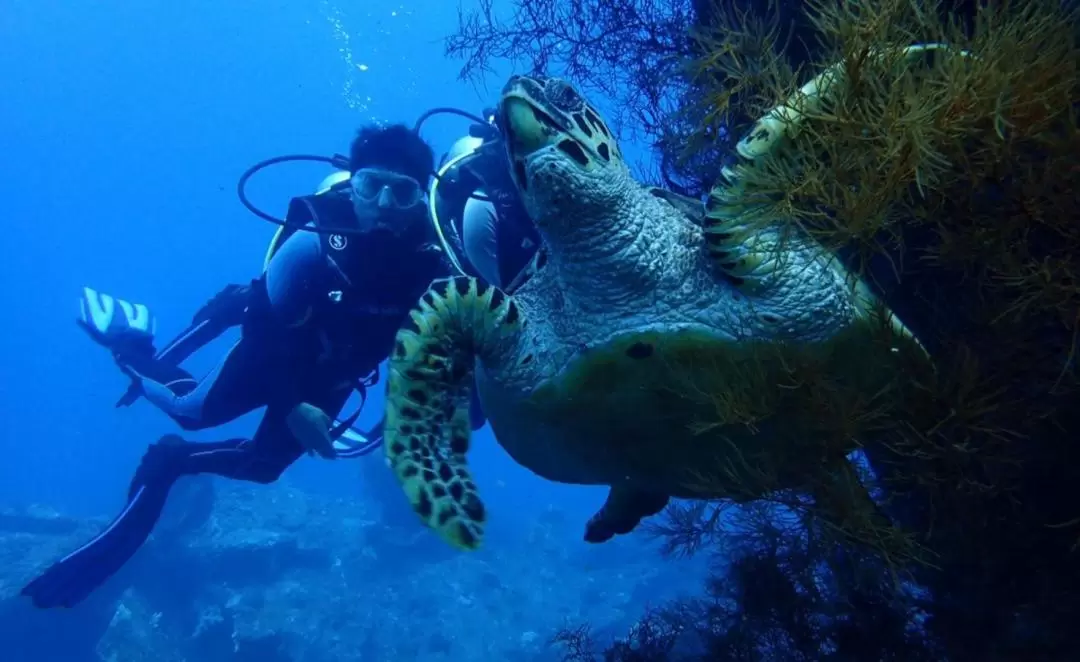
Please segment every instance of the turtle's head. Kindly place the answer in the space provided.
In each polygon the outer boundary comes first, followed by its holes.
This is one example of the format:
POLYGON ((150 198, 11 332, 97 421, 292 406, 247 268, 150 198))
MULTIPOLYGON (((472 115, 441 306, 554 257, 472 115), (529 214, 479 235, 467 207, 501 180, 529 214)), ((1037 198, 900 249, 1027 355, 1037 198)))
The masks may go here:
POLYGON ((617 207, 632 179, 613 135, 597 111, 567 82, 554 78, 513 76, 504 87, 499 108, 499 121, 504 133, 514 180, 533 219, 542 230, 559 231, 551 224, 568 222, 575 218, 604 216, 603 211, 617 207))

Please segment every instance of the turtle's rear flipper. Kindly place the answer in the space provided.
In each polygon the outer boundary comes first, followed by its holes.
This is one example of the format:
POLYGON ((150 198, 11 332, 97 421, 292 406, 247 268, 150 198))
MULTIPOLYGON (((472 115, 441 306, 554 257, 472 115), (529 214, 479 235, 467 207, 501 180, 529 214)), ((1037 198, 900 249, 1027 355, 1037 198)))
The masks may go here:
POLYGON ((657 514, 665 508, 669 500, 669 496, 640 491, 622 486, 613 486, 603 506, 587 523, 584 540, 591 543, 603 543, 616 535, 630 533, 640 522, 644 518, 657 514))

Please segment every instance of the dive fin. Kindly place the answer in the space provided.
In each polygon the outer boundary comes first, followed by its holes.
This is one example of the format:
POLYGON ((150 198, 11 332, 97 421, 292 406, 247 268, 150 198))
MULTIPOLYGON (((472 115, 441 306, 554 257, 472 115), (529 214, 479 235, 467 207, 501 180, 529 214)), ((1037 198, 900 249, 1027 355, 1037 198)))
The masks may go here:
POLYGON ((177 477, 176 473, 165 473, 169 468, 162 462, 168 458, 164 450, 173 444, 160 443, 152 445, 144 457, 130 486, 128 503, 124 509, 103 531, 90 541, 58 561, 22 589, 21 595, 29 597, 37 608, 73 607, 85 599, 120 569, 135 554, 151 533, 164 507, 170 487, 177 477))
POLYGON ((152 488, 142 487, 120 515, 97 537, 57 562, 22 589, 21 594, 30 598, 37 608, 75 607, 119 570, 130 559, 149 536, 164 506, 169 489, 158 487, 152 488))

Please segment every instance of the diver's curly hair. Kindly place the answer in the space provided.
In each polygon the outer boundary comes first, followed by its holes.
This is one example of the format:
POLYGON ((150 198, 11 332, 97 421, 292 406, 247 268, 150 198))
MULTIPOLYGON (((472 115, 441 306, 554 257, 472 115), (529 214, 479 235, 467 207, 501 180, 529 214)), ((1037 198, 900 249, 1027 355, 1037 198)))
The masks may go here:
POLYGON ((350 153, 350 171, 354 173, 361 168, 370 167, 379 167, 412 177, 422 184, 426 183, 434 168, 434 152, 430 145, 413 130, 402 123, 386 126, 369 125, 361 128, 352 143, 350 153))

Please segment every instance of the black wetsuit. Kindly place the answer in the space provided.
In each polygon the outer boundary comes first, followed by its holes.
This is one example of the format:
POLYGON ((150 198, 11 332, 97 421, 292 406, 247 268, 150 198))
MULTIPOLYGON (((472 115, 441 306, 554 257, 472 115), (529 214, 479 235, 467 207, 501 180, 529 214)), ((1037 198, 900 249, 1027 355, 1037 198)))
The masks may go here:
POLYGON ((492 203, 497 221, 495 225, 495 255, 498 264, 499 282, 509 289, 533 258, 541 242, 538 230, 529 216, 511 176, 501 135, 493 128, 494 134, 484 131, 486 139, 473 156, 459 166, 458 171, 439 185, 442 198, 439 213, 452 219, 455 234, 460 238, 464 237, 463 216, 467 198, 481 188, 492 203))
POLYGON ((501 281, 508 289, 533 258, 541 242, 539 234, 525 207, 517 188, 511 177, 504 147, 501 140, 484 144, 480 149, 480 155, 468 167, 475 167, 477 173, 484 183, 484 191, 493 203, 498 221, 496 225, 496 254, 498 261, 501 281))
POLYGON ((148 354, 120 356, 119 361, 139 378, 145 396, 188 431, 214 427, 264 406, 268 408, 253 439, 221 442, 222 449, 235 447, 235 452, 198 455, 190 459, 184 473, 208 472, 239 479, 270 483, 304 451, 284 424, 284 417, 300 402, 313 405, 335 418, 360 379, 371 373, 389 353, 399 325, 433 279, 445 274, 441 254, 429 247, 418 249, 391 235, 367 239, 370 258, 358 260, 347 277, 329 264, 320 235, 300 232, 288 239, 271 261, 265 275, 250 286, 242 336, 218 366, 201 382, 171 374, 176 364, 148 354))
MULTIPOLYGON (((155 444, 149 448, 130 486, 128 506, 100 536, 58 562, 22 590, 40 607, 76 605, 124 564, 150 534, 173 483, 183 475, 208 474, 270 484, 306 450, 286 425, 286 416, 301 402, 316 406, 333 419, 339 413, 353 389, 389 355, 398 327, 432 281, 448 274, 443 254, 430 240, 428 224, 417 221, 406 234, 375 231, 363 236, 329 235, 298 231, 283 243, 259 278, 246 287, 230 286, 206 306, 187 333, 157 355, 150 344, 112 348, 119 366, 132 377, 134 386, 122 403, 141 393, 188 431, 214 427, 261 407, 267 408, 253 438, 212 442, 155 444), (198 382, 177 366, 182 359, 233 324, 242 326, 241 338, 212 372, 198 382)), ((313 213, 352 213, 345 201, 313 196, 292 201, 289 220, 313 213)))

